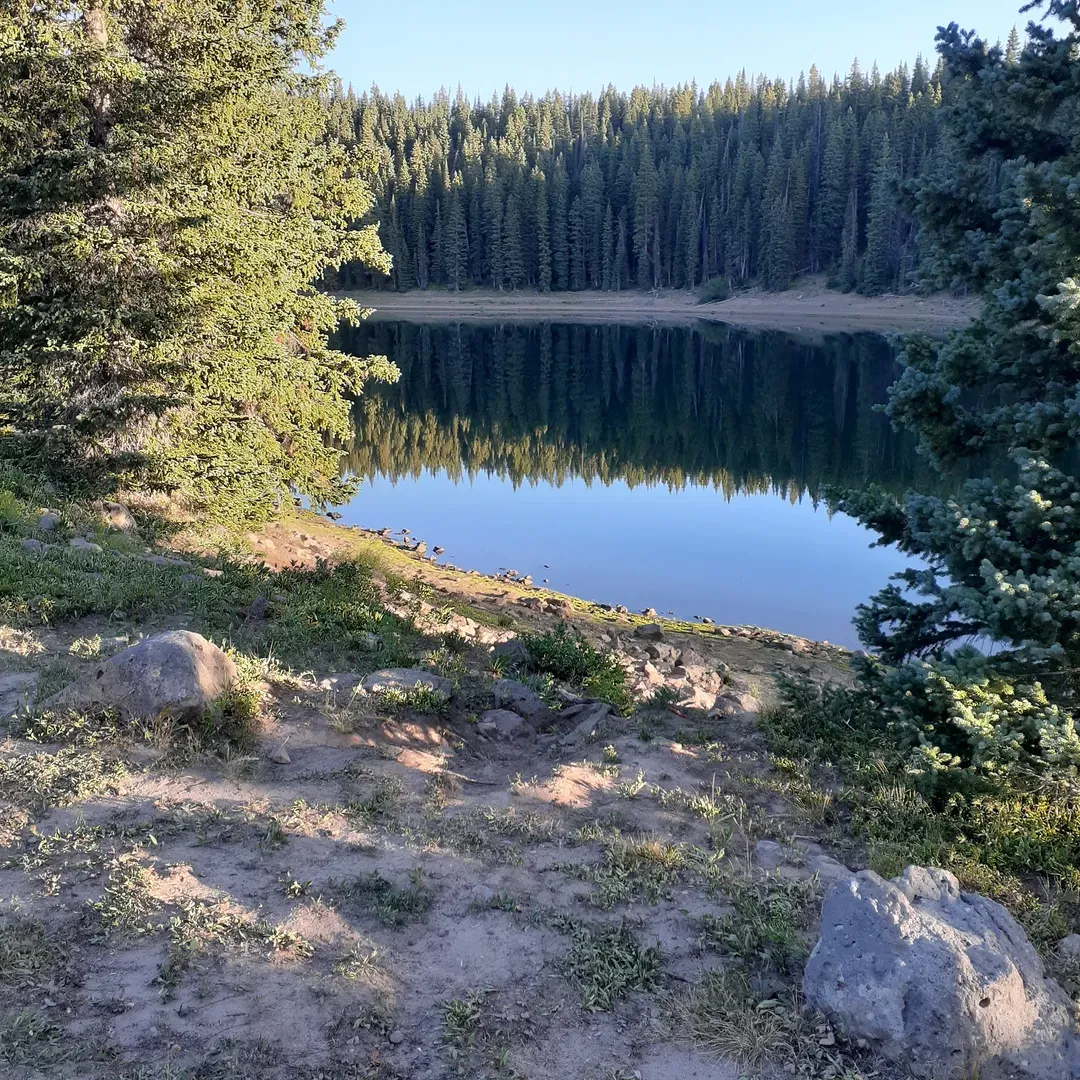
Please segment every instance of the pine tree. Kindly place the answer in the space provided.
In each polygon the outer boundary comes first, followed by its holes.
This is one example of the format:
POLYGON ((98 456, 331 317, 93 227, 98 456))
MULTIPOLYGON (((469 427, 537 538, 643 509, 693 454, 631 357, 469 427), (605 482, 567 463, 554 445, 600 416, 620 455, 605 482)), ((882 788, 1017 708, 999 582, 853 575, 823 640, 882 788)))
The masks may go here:
POLYGON ((520 208, 518 195, 514 192, 508 196, 502 230, 504 257, 504 280, 509 287, 515 290, 523 286, 525 278, 520 208))
POLYGON ((334 299, 311 284, 326 271, 352 261, 386 273, 390 268, 374 226, 351 228, 372 209, 372 196, 360 178, 371 166, 363 151, 329 136, 326 103, 332 83, 301 72, 332 46, 336 31, 324 30, 319 0, 239 0, 224 6, 209 0, 157 0, 152 4, 43 4, 14 0, 0 10, 0 292, 0 451, 56 481, 99 490, 147 485, 172 489, 218 516, 259 517, 292 489, 316 500, 342 497, 338 446, 351 435, 349 398, 369 376, 394 373, 383 357, 366 362, 328 348, 327 333, 360 314, 353 303, 334 299))
POLYGON ((866 250, 863 262, 863 274, 862 291, 868 295, 879 295, 891 286, 893 274, 893 224, 895 215, 894 170, 889 141, 886 134, 876 165, 868 213, 866 250))
POLYGON ((449 196, 449 208, 446 227, 446 237, 443 245, 446 281, 449 288, 456 292, 467 284, 468 276, 469 244, 465 213, 463 204, 462 185, 459 179, 452 187, 449 196))
POLYGON ((586 250, 584 218, 580 196, 576 196, 571 206, 569 228, 570 250, 570 288, 575 291, 587 288, 586 250))
POLYGON ((637 268, 637 285, 642 288, 655 288, 659 267, 654 265, 653 254, 654 233, 659 211, 659 181, 654 162, 651 147, 646 143, 643 148, 641 162, 634 180, 634 243, 633 252, 637 268))

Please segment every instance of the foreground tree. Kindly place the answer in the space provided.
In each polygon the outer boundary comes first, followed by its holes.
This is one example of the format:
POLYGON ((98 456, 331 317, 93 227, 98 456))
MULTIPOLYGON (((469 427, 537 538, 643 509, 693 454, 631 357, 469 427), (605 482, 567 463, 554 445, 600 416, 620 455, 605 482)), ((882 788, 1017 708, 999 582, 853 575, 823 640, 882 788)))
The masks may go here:
POLYGON ((911 749, 911 766, 937 784, 974 783, 1005 773, 1075 772, 1080 756, 1075 720, 1080 679, 1080 491, 1076 455, 1080 440, 1080 17, 1077 0, 1030 4, 1049 18, 1030 26, 1027 47, 1013 56, 951 26, 939 32, 951 167, 931 175, 914 193, 923 231, 924 273, 935 283, 978 289, 989 297, 975 326, 942 342, 910 339, 904 357, 906 369, 892 392, 889 410, 895 421, 914 429, 931 460, 945 473, 964 459, 982 460, 988 477, 965 485, 954 499, 909 496, 903 502, 874 493, 842 499, 839 506, 859 515, 887 541, 926 561, 926 569, 908 571, 859 612, 859 633, 878 656, 863 663, 863 680, 911 749))
POLYGON ((383 358, 361 361, 328 348, 327 334, 360 309, 317 292, 312 283, 328 268, 353 259, 386 271, 390 267, 373 228, 351 228, 371 207, 364 160, 327 136, 322 77, 310 73, 337 33, 322 26, 322 0, 160 0, 131 3, 14 0, 0 12, 0 335, 0 452, 55 480, 103 489, 136 485, 175 489, 223 514, 248 516, 267 511, 288 486, 318 500, 334 494, 340 486, 336 441, 348 436, 348 395, 373 375, 394 375, 383 358))

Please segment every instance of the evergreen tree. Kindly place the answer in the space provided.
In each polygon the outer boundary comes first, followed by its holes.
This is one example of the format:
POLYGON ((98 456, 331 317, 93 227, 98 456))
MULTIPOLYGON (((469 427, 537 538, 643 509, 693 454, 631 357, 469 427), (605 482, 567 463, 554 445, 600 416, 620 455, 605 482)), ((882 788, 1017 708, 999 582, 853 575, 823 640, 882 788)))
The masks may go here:
POLYGON ((1035 4, 1064 24, 1060 36, 1046 24, 1030 24, 1028 42, 1015 61, 953 24, 938 33, 947 93, 943 108, 952 150, 951 168, 928 175, 914 193, 933 282, 946 275, 984 293, 986 304, 975 325, 942 341, 911 337, 904 352, 905 371, 891 393, 891 417, 917 434, 924 452, 944 473, 978 457, 987 478, 968 482, 955 498, 855 493, 838 503, 922 562, 859 611, 859 635, 877 654, 861 664, 861 679, 883 718, 899 733, 910 754, 910 769, 931 792, 974 791, 986 776, 1033 787, 1048 768, 1074 776, 1080 761, 1080 740, 1075 725, 1080 679, 1080 477, 1076 476, 1078 353, 1080 346, 1080 207, 1074 195, 1080 183, 1080 85, 1076 77, 1080 9, 1074 0, 1035 4), (993 642, 993 649, 975 649, 971 641, 993 642))
POLYGON ((0 13, 0 313, 0 452, 58 481, 106 491, 118 485, 170 488, 219 515, 260 516, 293 489, 316 500, 342 496, 337 448, 351 430, 348 396, 371 375, 394 373, 383 357, 366 361, 328 348, 327 333, 361 313, 312 286, 323 273, 350 261, 387 273, 390 268, 373 226, 352 228, 374 205, 364 178, 374 164, 326 112, 333 82, 301 72, 331 47, 337 30, 325 30, 319 0, 156 1, 152 4, 11 0, 0 13))

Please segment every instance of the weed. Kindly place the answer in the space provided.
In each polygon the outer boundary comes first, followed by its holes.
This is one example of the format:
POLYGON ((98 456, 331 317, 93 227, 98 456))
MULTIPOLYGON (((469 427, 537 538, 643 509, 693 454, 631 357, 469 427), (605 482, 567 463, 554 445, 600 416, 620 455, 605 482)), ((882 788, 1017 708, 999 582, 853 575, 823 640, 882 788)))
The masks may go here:
POLYGON ((571 863, 560 864, 559 869, 597 885, 590 899, 598 907, 607 911, 618 904, 640 899, 649 904, 655 904, 680 880, 692 877, 711 882, 717 881, 724 851, 708 853, 689 845, 669 843, 659 838, 626 839, 617 835, 605 845, 603 861, 595 865, 571 863))
POLYGON ((312 945, 294 931, 286 931, 263 920, 248 918, 223 904, 213 905, 184 898, 179 902, 180 912, 169 922, 170 944, 166 958, 159 971, 157 980, 166 995, 172 992, 195 958, 205 952, 227 949, 247 953, 266 950, 270 955, 281 954, 297 959, 308 959, 313 953, 312 945))
POLYGON ((443 694, 431 687, 423 685, 407 688, 387 688, 378 695, 378 701, 383 708, 392 712, 410 712, 424 714, 444 714, 447 709, 447 702, 443 694))
POLYGON ((611 704, 621 712, 627 711, 634 703, 628 690, 626 672, 613 654, 599 651, 581 633, 560 622, 554 629, 543 634, 524 636, 523 641, 529 653, 530 666, 537 672, 545 672, 559 679, 582 687, 594 696, 611 704))
POLYGON ((605 763, 617 765, 621 763, 621 757, 613 744, 609 744, 602 749, 601 753, 602 759, 605 763))
POLYGON ((692 813, 708 822, 714 822, 727 818, 737 819, 745 810, 745 803, 736 795, 721 791, 716 787, 715 776, 708 792, 687 792, 679 788, 671 789, 655 788, 654 792, 659 804, 666 809, 680 809, 692 813))
POLYGON ((312 880, 301 881, 289 875, 286 875, 279 880, 285 897, 291 899, 297 899, 307 895, 312 887, 312 880))
POLYGON ((130 859, 121 857, 114 865, 109 875, 101 899, 88 903, 95 913, 105 934, 122 933, 144 933, 154 930, 153 926, 148 917, 161 908, 152 891, 152 876, 149 870, 130 859))
POLYGON ((10 1014, 0 1020, 0 1059, 12 1065, 42 1068, 58 1065, 72 1057, 76 1051, 74 1045, 68 1042, 62 1028, 47 1017, 28 1008, 18 1013, 10 1014))
POLYGON ((593 1012, 610 1010, 618 1000, 633 991, 652 991, 660 986, 663 976, 660 951, 654 947, 643 948, 634 934, 625 923, 600 927, 593 929, 579 922, 566 920, 556 924, 556 928, 570 935, 571 948, 560 964, 562 971, 580 987, 582 1007, 593 1012))
POLYGON ((530 811, 522 811, 512 807, 504 809, 484 806, 454 816, 439 822, 434 834, 435 841, 455 851, 495 862, 519 863, 520 857, 514 842, 521 842, 531 846, 547 842, 556 842, 562 837, 558 822, 530 811))
POLYGON ((448 1043, 459 1048, 465 1048, 475 1044, 477 1032, 481 1023, 483 999, 478 995, 472 995, 467 998, 450 999, 444 1003, 443 1018, 444 1040, 448 1043))
POLYGON ((644 791, 649 787, 643 771, 639 769, 634 779, 620 784, 617 790, 618 795, 624 798, 631 799, 635 799, 644 791))
POLYGON ((737 957, 749 968, 763 967, 786 973, 797 970, 808 953, 804 935, 810 924, 813 906, 818 897, 816 889, 808 882, 787 880, 772 876, 762 879, 738 878, 731 881, 727 890, 732 911, 718 918, 709 916, 702 920, 702 945, 737 957))
POLYGON ((54 754, 41 752, 18 755, 0 759, 0 799, 35 813, 41 813, 52 807, 64 806, 107 791, 116 791, 126 771, 123 764, 96 751, 65 748, 54 754))
POLYGON ((15 916, 0 917, 0 984, 21 985, 40 977, 58 962, 60 954, 59 947, 39 921, 15 916))
POLYGON ((397 776, 380 776, 375 778, 373 789, 361 797, 350 797, 346 804, 345 810, 347 815, 366 824, 391 815, 406 792, 404 783, 397 776))
POLYGON ((375 917, 385 926, 397 927, 419 920, 430 908, 434 895, 431 889, 422 883, 422 869, 418 868, 410 874, 410 884, 403 888, 396 886, 376 871, 358 879, 344 889, 344 896, 375 917))
POLYGON ((382 955, 380 949, 369 941, 358 941, 350 949, 335 965, 334 970, 335 974, 352 981, 369 978, 380 971, 382 955))

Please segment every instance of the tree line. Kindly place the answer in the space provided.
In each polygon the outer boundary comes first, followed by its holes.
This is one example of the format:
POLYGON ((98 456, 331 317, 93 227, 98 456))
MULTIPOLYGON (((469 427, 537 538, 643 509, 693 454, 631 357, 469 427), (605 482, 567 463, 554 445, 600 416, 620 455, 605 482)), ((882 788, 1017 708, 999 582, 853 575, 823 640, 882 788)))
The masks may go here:
MULTIPOLYGON (((825 81, 815 67, 796 82, 741 75, 703 91, 693 84, 574 95, 519 96, 510 88, 486 103, 444 93, 411 104, 375 89, 360 96, 338 87, 327 102, 329 128, 336 137, 369 152, 381 238, 394 263, 389 275, 350 265, 332 280, 339 287, 550 289, 696 288, 717 278, 716 290, 757 280, 772 289, 783 289, 801 272, 827 272, 833 285, 870 294, 911 287, 919 256, 918 229, 904 187, 949 165, 949 144, 939 133, 943 67, 930 68, 920 57, 911 69, 864 73, 856 62, 846 77, 825 81)), ((1014 60, 1021 46, 1014 30, 1007 51, 1014 60)))

